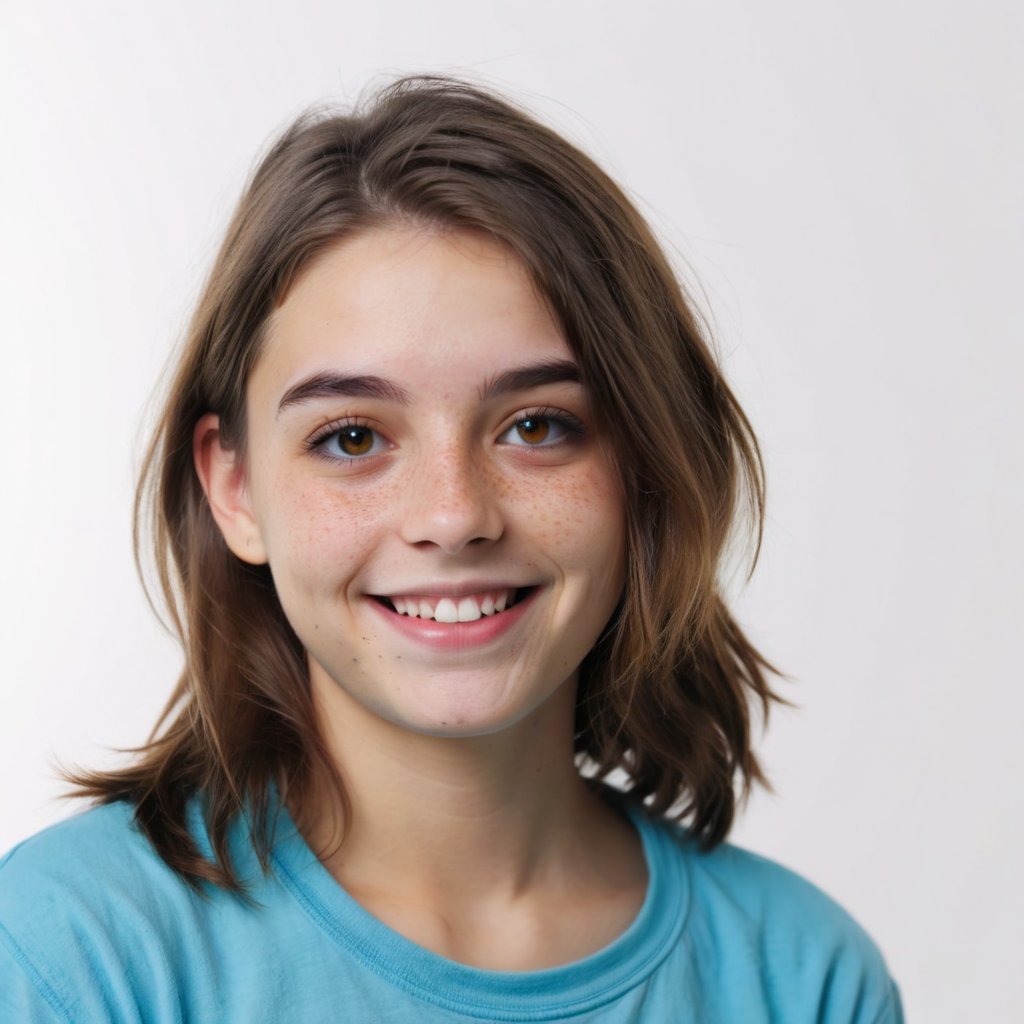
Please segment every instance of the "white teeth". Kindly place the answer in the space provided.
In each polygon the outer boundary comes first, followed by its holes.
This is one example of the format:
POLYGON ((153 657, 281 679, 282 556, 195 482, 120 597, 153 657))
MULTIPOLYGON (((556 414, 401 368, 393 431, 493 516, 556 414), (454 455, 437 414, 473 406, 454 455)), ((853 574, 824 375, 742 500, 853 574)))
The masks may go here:
POLYGON ((501 592, 490 592, 481 596, 466 596, 458 599, 440 598, 434 606, 427 598, 407 597, 395 597, 390 599, 397 614, 428 619, 444 623, 470 622, 478 620, 482 616, 491 616, 505 610, 514 597, 515 590, 506 590, 501 592))

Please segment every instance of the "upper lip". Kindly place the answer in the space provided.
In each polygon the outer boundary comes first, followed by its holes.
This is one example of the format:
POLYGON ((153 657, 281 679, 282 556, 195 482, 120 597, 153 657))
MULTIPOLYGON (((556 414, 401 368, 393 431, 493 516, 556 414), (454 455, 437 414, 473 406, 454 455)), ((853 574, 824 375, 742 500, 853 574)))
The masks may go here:
POLYGON ((538 585, 535 583, 488 579, 454 583, 450 581, 411 585, 407 588, 390 588, 385 591, 376 591, 372 596, 389 598, 394 597, 445 597, 457 599, 491 591, 515 590, 538 585))

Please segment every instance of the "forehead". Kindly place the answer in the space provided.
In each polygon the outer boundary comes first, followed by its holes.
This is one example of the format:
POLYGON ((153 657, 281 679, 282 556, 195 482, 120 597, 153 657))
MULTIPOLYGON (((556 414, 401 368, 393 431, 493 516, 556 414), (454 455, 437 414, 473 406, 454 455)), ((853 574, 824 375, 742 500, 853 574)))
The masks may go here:
POLYGON ((251 382, 255 388, 271 383, 285 389, 293 379, 318 369, 344 368, 347 372, 373 372, 401 378, 438 365, 461 377, 493 373, 521 362, 544 358, 572 359, 561 330, 521 261, 507 248, 483 234, 395 226, 365 231, 328 249, 301 275, 269 320, 265 345, 251 382))

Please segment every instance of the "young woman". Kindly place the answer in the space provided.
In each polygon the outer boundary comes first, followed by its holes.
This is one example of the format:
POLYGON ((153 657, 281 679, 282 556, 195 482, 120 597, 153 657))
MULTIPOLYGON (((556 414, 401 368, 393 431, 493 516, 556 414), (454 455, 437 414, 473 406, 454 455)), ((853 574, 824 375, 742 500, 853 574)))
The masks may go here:
POLYGON ((246 190, 202 297, 143 472, 136 517, 151 515, 162 586, 184 644, 186 667, 161 723, 132 766, 74 780, 100 805, 21 844, 0 865, 0 1019, 23 1021, 766 1021, 889 1024, 901 1020, 898 994, 873 943, 836 904, 787 870, 725 844, 739 795, 762 776, 751 748, 750 705, 770 705, 769 668, 722 604, 715 573, 738 512, 747 504, 760 523, 762 479, 757 445, 654 238, 624 194, 584 155, 502 99, 448 79, 403 79, 359 113, 301 119, 273 147, 246 190), (625 783, 616 789, 599 782, 617 769, 625 783))

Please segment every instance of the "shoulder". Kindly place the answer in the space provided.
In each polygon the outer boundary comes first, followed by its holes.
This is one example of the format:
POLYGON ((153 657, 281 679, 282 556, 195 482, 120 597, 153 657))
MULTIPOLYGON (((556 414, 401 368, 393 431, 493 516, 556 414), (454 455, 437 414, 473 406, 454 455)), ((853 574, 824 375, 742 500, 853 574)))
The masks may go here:
POLYGON ((14 922, 27 913, 36 914, 47 905, 60 905, 65 911, 88 904, 93 915, 101 913, 105 904, 115 904, 111 909, 123 911, 127 902, 152 900, 181 892, 181 884, 134 824, 132 807, 122 801, 86 810, 44 830, 14 847, 0 861, 0 923, 14 922))
POLYGON ((133 979, 162 970, 168 957, 181 948, 184 931, 196 920, 202 900, 162 860, 134 823, 132 806, 120 802, 89 809, 51 827, 17 845, 0 860, 0 988, 27 993, 48 1005, 59 1019, 103 1019, 110 1006, 121 1006, 119 988, 129 991, 133 979))
POLYGON ((127 802, 120 801, 99 805, 80 811, 42 830, 17 844, 0 857, 0 878, 12 871, 24 870, 27 863, 58 865, 68 847, 73 846, 87 858, 99 847, 107 848, 114 843, 123 849, 126 843, 131 845, 144 839, 133 824, 133 808, 127 802))
POLYGON ((159 857, 154 848, 134 824, 132 807, 122 801, 83 811, 40 832, 14 847, 0 859, 0 924, 11 934, 26 934, 78 915, 95 923, 116 922, 123 928, 132 918, 131 908, 150 906, 182 897, 184 885, 159 857))
POLYGON ((727 843, 703 852, 685 829, 666 826, 685 869, 689 889, 686 931, 695 956, 726 985, 758 987, 767 1002, 783 1011, 785 1019, 866 1024, 897 1024, 902 1020, 898 993, 877 944, 845 908, 801 875, 767 858, 727 843))
POLYGON ((803 876, 768 858, 727 843, 705 852, 684 837, 680 843, 684 849, 694 887, 694 895, 704 906, 720 909, 725 902, 747 920, 758 925, 777 938, 787 935, 807 941, 837 943, 855 948, 867 958, 877 955, 877 947, 864 930, 840 904, 803 876))

